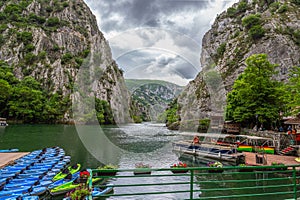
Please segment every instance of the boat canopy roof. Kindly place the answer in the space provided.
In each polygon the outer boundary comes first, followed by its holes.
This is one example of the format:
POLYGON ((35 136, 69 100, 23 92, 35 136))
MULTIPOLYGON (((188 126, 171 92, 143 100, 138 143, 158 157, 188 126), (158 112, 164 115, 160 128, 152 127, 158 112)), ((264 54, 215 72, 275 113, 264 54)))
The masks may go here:
POLYGON ((193 136, 204 137, 219 138, 234 137, 236 136, 234 135, 229 134, 215 133, 203 133, 187 132, 181 132, 178 134, 185 136, 193 136))
POLYGON ((186 132, 181 132, 179 133, 180 135, 189 136, 207 137, 214 138, 229 138, 243 139, 260 140, 273 140, 272 138, 262 137, 257 136, 243 135, 224 134, 220 133, 204 133, 186 132))

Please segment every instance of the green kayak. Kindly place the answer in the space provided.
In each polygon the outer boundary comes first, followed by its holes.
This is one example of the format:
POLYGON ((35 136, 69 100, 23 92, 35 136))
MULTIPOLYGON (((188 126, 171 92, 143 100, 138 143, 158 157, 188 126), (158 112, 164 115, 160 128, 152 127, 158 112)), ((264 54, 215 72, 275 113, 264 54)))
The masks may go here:
POLYGON ((54 182, 61 179, 65 178, 68 174, 73 174, 79 171, 81 166, 80 164, 74 164, 76 165, 69 166, 62 171, 55 175, 53 179, 51 180, 54 182))
MULTIPOLYGON (((66 193, 76 188, 85 183, 86 185, 86 178, 83 182, 80 178, 78 178, 73 181, 71 181, 56 187, 50 190, 50 195, 52 196, 61 195, 66 193)), ((92 182, 95 183, 100 182, 98 181, 104 180, 101 178, 92 178, 92 182)))

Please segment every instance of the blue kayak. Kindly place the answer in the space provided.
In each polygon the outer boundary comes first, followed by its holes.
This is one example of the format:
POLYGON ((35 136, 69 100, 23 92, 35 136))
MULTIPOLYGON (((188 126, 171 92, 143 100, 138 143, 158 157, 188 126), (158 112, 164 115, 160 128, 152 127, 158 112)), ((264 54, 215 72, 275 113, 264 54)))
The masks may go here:
POLYGON ((38 180, 33 181, 25 180, 22 182, 13 182, 13 181, 8 183, 8 184, 5 185, 4 190, 6 189, 8 190, 12 188, 12 189, 17 188, 19 188, 23 186, 34 186, 45 187, 49 187, 47 186, 53 183, 51 180, 46 181, 38 180))
POLYGON ((109 185, 108 183, 104 189, 102 189, 98 187, 94 187, 92 191, 92 196, 93 198, 100 197, 105 194, 106 194, 110 193, 113 189, 113 184, 110 183, 109 185))
POLYGON ((39 200, 39 197, 37 196, 33 196, 17 195, 12 195, 14 196, 10 196, 0 197, 0 200, 39 200))
POLYGON ((17 152, 20 150, 18 149, 2 149, 1 148, 0 153, 6 153, 13 152, 17 152))
POLYGON ((17 195, 23 195, 23 193, 27 195, 38 195, 44 193, 49 185, 54 183, 50 180, 52 180, 56 174, 60 172, 70 161, 70 156, 65 156, 65 153, 63 149, 56 147, 52 148, 47 148, 40 150, 34 151, 27 155, 17 160, 14 165, 6 167, 0 170, 0 197, 6 196, 10 196, 13 198, 17 195))
POLYGON ((31 187, 23 186, 25 187, 20 187, 12 189, 12 188, 8 190, 6 189, 0 191, 0 197, 6 196, 17 195, 36 195, 38 196, 44 194, 46 191, 47 190, 46 187, 31 187))

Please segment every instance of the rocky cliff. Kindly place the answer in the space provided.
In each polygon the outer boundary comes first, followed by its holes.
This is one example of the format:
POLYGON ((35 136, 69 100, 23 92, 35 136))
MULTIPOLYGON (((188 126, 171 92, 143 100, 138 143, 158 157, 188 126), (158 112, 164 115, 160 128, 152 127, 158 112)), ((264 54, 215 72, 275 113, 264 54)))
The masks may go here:
POLYGON ((127 87, 131 93, 131 97, 135 102, 135 106, 132 106, 138 109, 131 109, 134 111, 133 114, 135 116, 140 116, 143 121, 157 121, 159 115, 161 115, 171 102, 180 94, 184 87, 172 83, 160 80, 154 80, 132 79, 126 79, 125 82, 127 87))
POLYGON ((178 99, 179 108, 178 112, 183 128, 186 121, 196 121, 189 129, 196 130, 199 119, 204 118, 210 118, 213 116, 220 116, 216 118, 221 121, 226 103, 226 95, 231 88, 238 75, 242 73, 245 68, 245 61, 250 55, 262 53, 267 54, 270 62, 278 64, 277 69, 279 73, 275 78, 279 80, 286 81, 289 69, 294 66, 300 66, 300 25, 299 21, 300 15, 300 9, 299 1, 295 0, 267 0, 263 1, 251 0, 242 0, 218 16, 210 29, 205 35, 202 41, 201 65, 203 70, 194 80, 190 82, 178 99))
MULTIPOLYGON (((122 73, 118 68, 115 62, 112 58, 110 48, 102 33, 98 30, 96 19, 88 7, 83 0, 75 0, 69 1, 59 0, 21 0, 0 1, 0 30, 1 34, 0 41, 0 60, 6 63, 13 68, 14 75, 20 80, 27 76, 33 77, 40 82, 43 88, 50 93, 58 93, 70 100, 76 99, 76 91, 74 94, 74 85, 79 84, 78 75, 85 62, 94 63, 89 65, 89 76, 92 74, 99 76, 94 76, 90 83, 91 87, 87 95, 94 96, 99 99, 109 102, 111 108, 114 113, 115 121, 121 123, 126 122, 129 118, 129 110, 130 98, 126 89, 122 73)), ((64 120, 70 120, 72 116, 71 106, 69 105, 64 114, 64 120)))

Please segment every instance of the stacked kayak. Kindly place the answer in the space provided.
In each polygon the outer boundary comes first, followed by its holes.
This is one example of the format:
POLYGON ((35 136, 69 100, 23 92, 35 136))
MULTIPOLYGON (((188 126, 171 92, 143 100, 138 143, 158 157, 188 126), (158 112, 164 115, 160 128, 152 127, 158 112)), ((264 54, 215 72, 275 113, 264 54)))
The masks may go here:
POLYGON ((73 181, 79 177, 79 173, 81 172, 76 172, 73 174, 68 174, 66 177, 56 181, 52 183, 48 186, 48 190, 50 190, 57 187, 65 184, 69 182, 73 181))
MULTIPOLYGON (((71 180, 67 181, 66 181, 62 184, 59 185, 55 187, 48 187, 48 189, 50 193, 51 196, 61 195, 66 193, 70 191, 75 189, 83 184, 87 184, 87 179, 85 178, 80 177, 80 173, 82 172, 78 172, 73 175, 71 180)), ((95 183, 100 181, 104 179, 100 178, 92 178, 92 182, 95 183)))
POLYGON ((53 183, 52 180, 56 175, 70 163, 70 156, 65 156, 64 150, 58 147, 54 147, 50 148, 46 148, 42 150, 33 151, 33 152, 15 161, 15 165, 7 166, 0 170, 0 200, 5 199, 36 199, 35 195, 36 196, 41 195, 46 192, 49 185, 53 183))
POLYGON ((80 164, 77 164, 70 166, 66 168, 61 172, 59 172, 55 177, 54 175, 53 181, 55 181, 63 179, 69 174, 71 174, 71 175, 79 171, 81 166, 80 164))

